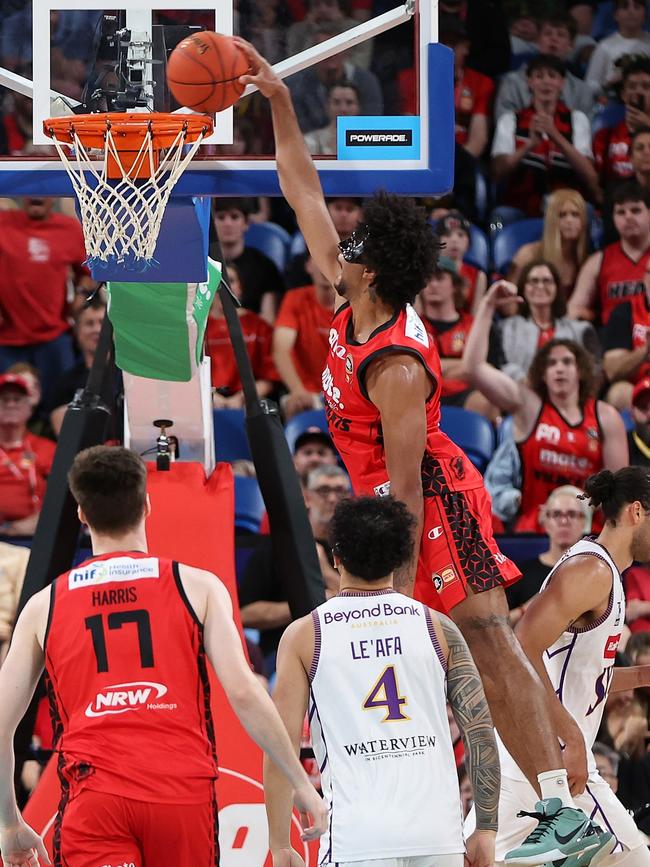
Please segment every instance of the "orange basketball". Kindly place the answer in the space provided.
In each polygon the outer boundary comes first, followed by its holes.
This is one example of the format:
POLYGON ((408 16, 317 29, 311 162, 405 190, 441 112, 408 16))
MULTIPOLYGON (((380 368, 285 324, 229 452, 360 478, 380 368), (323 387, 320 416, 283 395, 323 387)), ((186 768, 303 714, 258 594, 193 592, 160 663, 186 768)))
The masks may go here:
POLYGON ((237 79, 249 71, 249 63, 246 55, 231 37, 210 31, 200 31, 181 41, 171 54, 167 64, 167 81, 172 94, 180 104, 198 112, 215 113, 233 105, 240 97, 244 89, 237 79))

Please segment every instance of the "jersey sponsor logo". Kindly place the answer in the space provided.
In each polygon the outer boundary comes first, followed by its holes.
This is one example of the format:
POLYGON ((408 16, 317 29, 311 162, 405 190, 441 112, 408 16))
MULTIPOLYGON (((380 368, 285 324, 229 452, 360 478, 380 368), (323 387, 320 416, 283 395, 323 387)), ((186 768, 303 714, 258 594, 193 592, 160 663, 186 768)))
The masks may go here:
POLYGON ((381 484, 377 486, 375 486, 373 490, 375 495, 381 497, 390 495, 390 481, 381 484))
POLYGON ((346 382, 350 383, 353 375, 354 366, 352 357, 349 353, 345 359, 345 374, 346 382))
POLYGON ((406 310, 405 336, 417 342, 421 343, 424 347, 429 348, 429 340, 427 332, 420 318, 411 305, 407 305, 406 310))
POLYGON ((634 296, 645 292, 645 288, 643 280, 628 280, 626 281, 618 281, 610 282, 607 286, 607 296, 612 299, 619 299, 634 296))
POLYGON ((440 592, 444 586, 442 577, 438 574, 434 573, 432 576, 432 581, 436 592, 440 592))
POLYGON ((443 528, 440 526, 436 526, 428 532, 428 540, 435 540, 439 538, 443 535, 443 528))
POLYGON ((340 389, 334 385, 334 379, 328 365, 322 373, 322 385, 324 393, 329 405, 335 404, 340 409, 344 409, 344 404, 340 402, 341 394, 340 389))
POLYGON ((576 455, 559 452, 551 449, 540 449, 540 462, 545 465, 581 471, 588 470, 591 466, 591 461, 587 458, 576 455))
POLYGON ((108 715, 114 715, 145 708, 153 710, 166 709, 175 709, 178 705, 171 703, 164 703, 157 701, 167 693, 167 687, 159 683, 142 681, 109 685, 97 693, 93 701, 86 708, 85 715, 90 718, 108 715))
POLYGON ((560 431, 556 426, 540 423, 535 432, 535 441, 546 442, 553 444, 559 443, 560 439, 560 431))
POLYGON ((339 622, 348 623, 359 620, 366 620, 399 615, 420 617, 421 613, 421 609, 415 604, 396 604, 388 602, 382 602, 368 608, 353 609, 349 611, 325 612, 323 616, 323 623, 326 625, 339 622))
POLYGON ((110 560, 94 562, 80 569, 71 570, 68 577, 68 590, 112 582, 129 581, 147 578, 159 578, 159 559, 154 557, 146 558, 119 557, 110 560))
POLYGON ((440 571, 440 576, 444 585, 452 583, 457 579, 457 575, 455 569, 451 565, 440 571))
POLYGON ((604 659, 615 659, 616 653, 621 636, 621 633, 618 634, 608 637, 605 644, 604 653, 604 659))
POLYGON ((426 750, 434 748, 436 744, 436 737, 428 734, 422 734, 396 738, 376 739, 342 745, 349 757, 363 757, 366 761, 370 761, 416 755, 424 755, 426 750))
POLYGON ((338 332, 332 327, 329 332, 329 336, 328 340, 331 350, 332 355, 341 359, 345 359, 347 352, 345 346, 340 345, 338 332))

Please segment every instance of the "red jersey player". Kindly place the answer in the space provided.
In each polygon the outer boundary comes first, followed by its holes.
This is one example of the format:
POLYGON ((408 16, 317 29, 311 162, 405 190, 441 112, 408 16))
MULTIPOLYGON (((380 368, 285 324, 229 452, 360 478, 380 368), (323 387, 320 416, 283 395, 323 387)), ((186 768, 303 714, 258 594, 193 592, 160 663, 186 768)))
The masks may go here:
MULTIPOLYGON (((554 829, 561 820, 568 840, 590 824, 584 813, 574 808, 542 681, 527 663, 510 627, 504 587, 519 577, 518 568, 500 552, 492 536, 489 499, 479 474, 465 454, 439 430, 440 364, 436 349, 411 304, 435 269, 437 245, 423 211, 408 198, 379 194, 364 204, 364 223, 341 245, 327 210, 318 175, 300 132, 288 89, 250 43, 235 38, 249 58, 251 72, 239 81, 254 84, 270 101, 275 137, 278 172, 283 194, 293 209, 314 261, 336 289, 340 304, 332 322, 328 360, 323 382, 332 435, 358 493, 392 494, 405 503, 416 519, 415 542, 419 557, 414 593, 419 600, 450 612, 466 639, 480 671, 495 725, 509 750, 548 806, 538 827, 515 856, 521 862, 537 864, 559 857, 554 829), (564 808, 556 811, 549 806, 558 795, 564 808)), ((410 560, 394 574, 395 588, 412 593, 416 564, 410 560)), ((582 744, 582 735, 575 726, 574 739, 582 744)))
POLYGON ((172 863, 178 867, 210 867, 219 863, 214 782, 217 771, 207 669, 210 660, 240 720, 254 740, 275 759, 296 788, 296 804, 313 817, 313 824, 303 830, 306 840, 319 836, 327 827, 325 809, 302 768, 273 704, 247 663, 233 620, 229 593, 214 574, 148 554, 144 522, 149 511, 145 465, 135 453, 126 449, 97 446, 78 454, 69 475, 70 487, 79 505, 79 519, 90 527, 94 556, 31 597, 18 621, 9 653, 0 673, 0 850, 6 865, 35 867, 38 857, 50 864, 41 838, 20 818, 13 791, 13 732, 26 709, 44 665, 50 702, 62 795, 54 831, 54 864, 69 867, 100 867, 118 862, 143 867, 172 863))

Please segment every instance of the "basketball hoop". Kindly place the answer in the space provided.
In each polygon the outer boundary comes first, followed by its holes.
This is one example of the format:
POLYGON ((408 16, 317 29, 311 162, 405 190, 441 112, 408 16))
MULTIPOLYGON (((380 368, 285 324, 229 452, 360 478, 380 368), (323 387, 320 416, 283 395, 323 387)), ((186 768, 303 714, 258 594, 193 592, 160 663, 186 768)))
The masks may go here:
POLYGON ((44 121, 43 128, 54 144, 72 183, 79 205, 89 266, 95 269, 117 264, 126 270, 143 271, 155 264, 154 253, 163 217, 172 189, 193 158, 201 143, 213 130, 213 121, 207 115, 146 113, 100 113, 51 118, 44 121), (92 151, 103 151, 103 162, 99 171, 95 161, 100 156, 92 151), (72 146, 71 152, 63 145, 72 146))

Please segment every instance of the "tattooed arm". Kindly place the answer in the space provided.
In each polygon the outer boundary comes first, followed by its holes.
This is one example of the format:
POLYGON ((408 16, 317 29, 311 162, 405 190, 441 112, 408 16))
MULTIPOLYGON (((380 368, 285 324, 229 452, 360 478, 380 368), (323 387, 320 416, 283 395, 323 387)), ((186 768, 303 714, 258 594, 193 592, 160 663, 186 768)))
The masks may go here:
POLYGON ((474 793, 477 831, 496 832, 498 825, 498 807, 501 775, 494 729, 481 679, 466 642, 456 625, 447 616, 436 614, 444 638, 443 649, 447 648, 447 696, 465 744, 470 777, 474 793))

